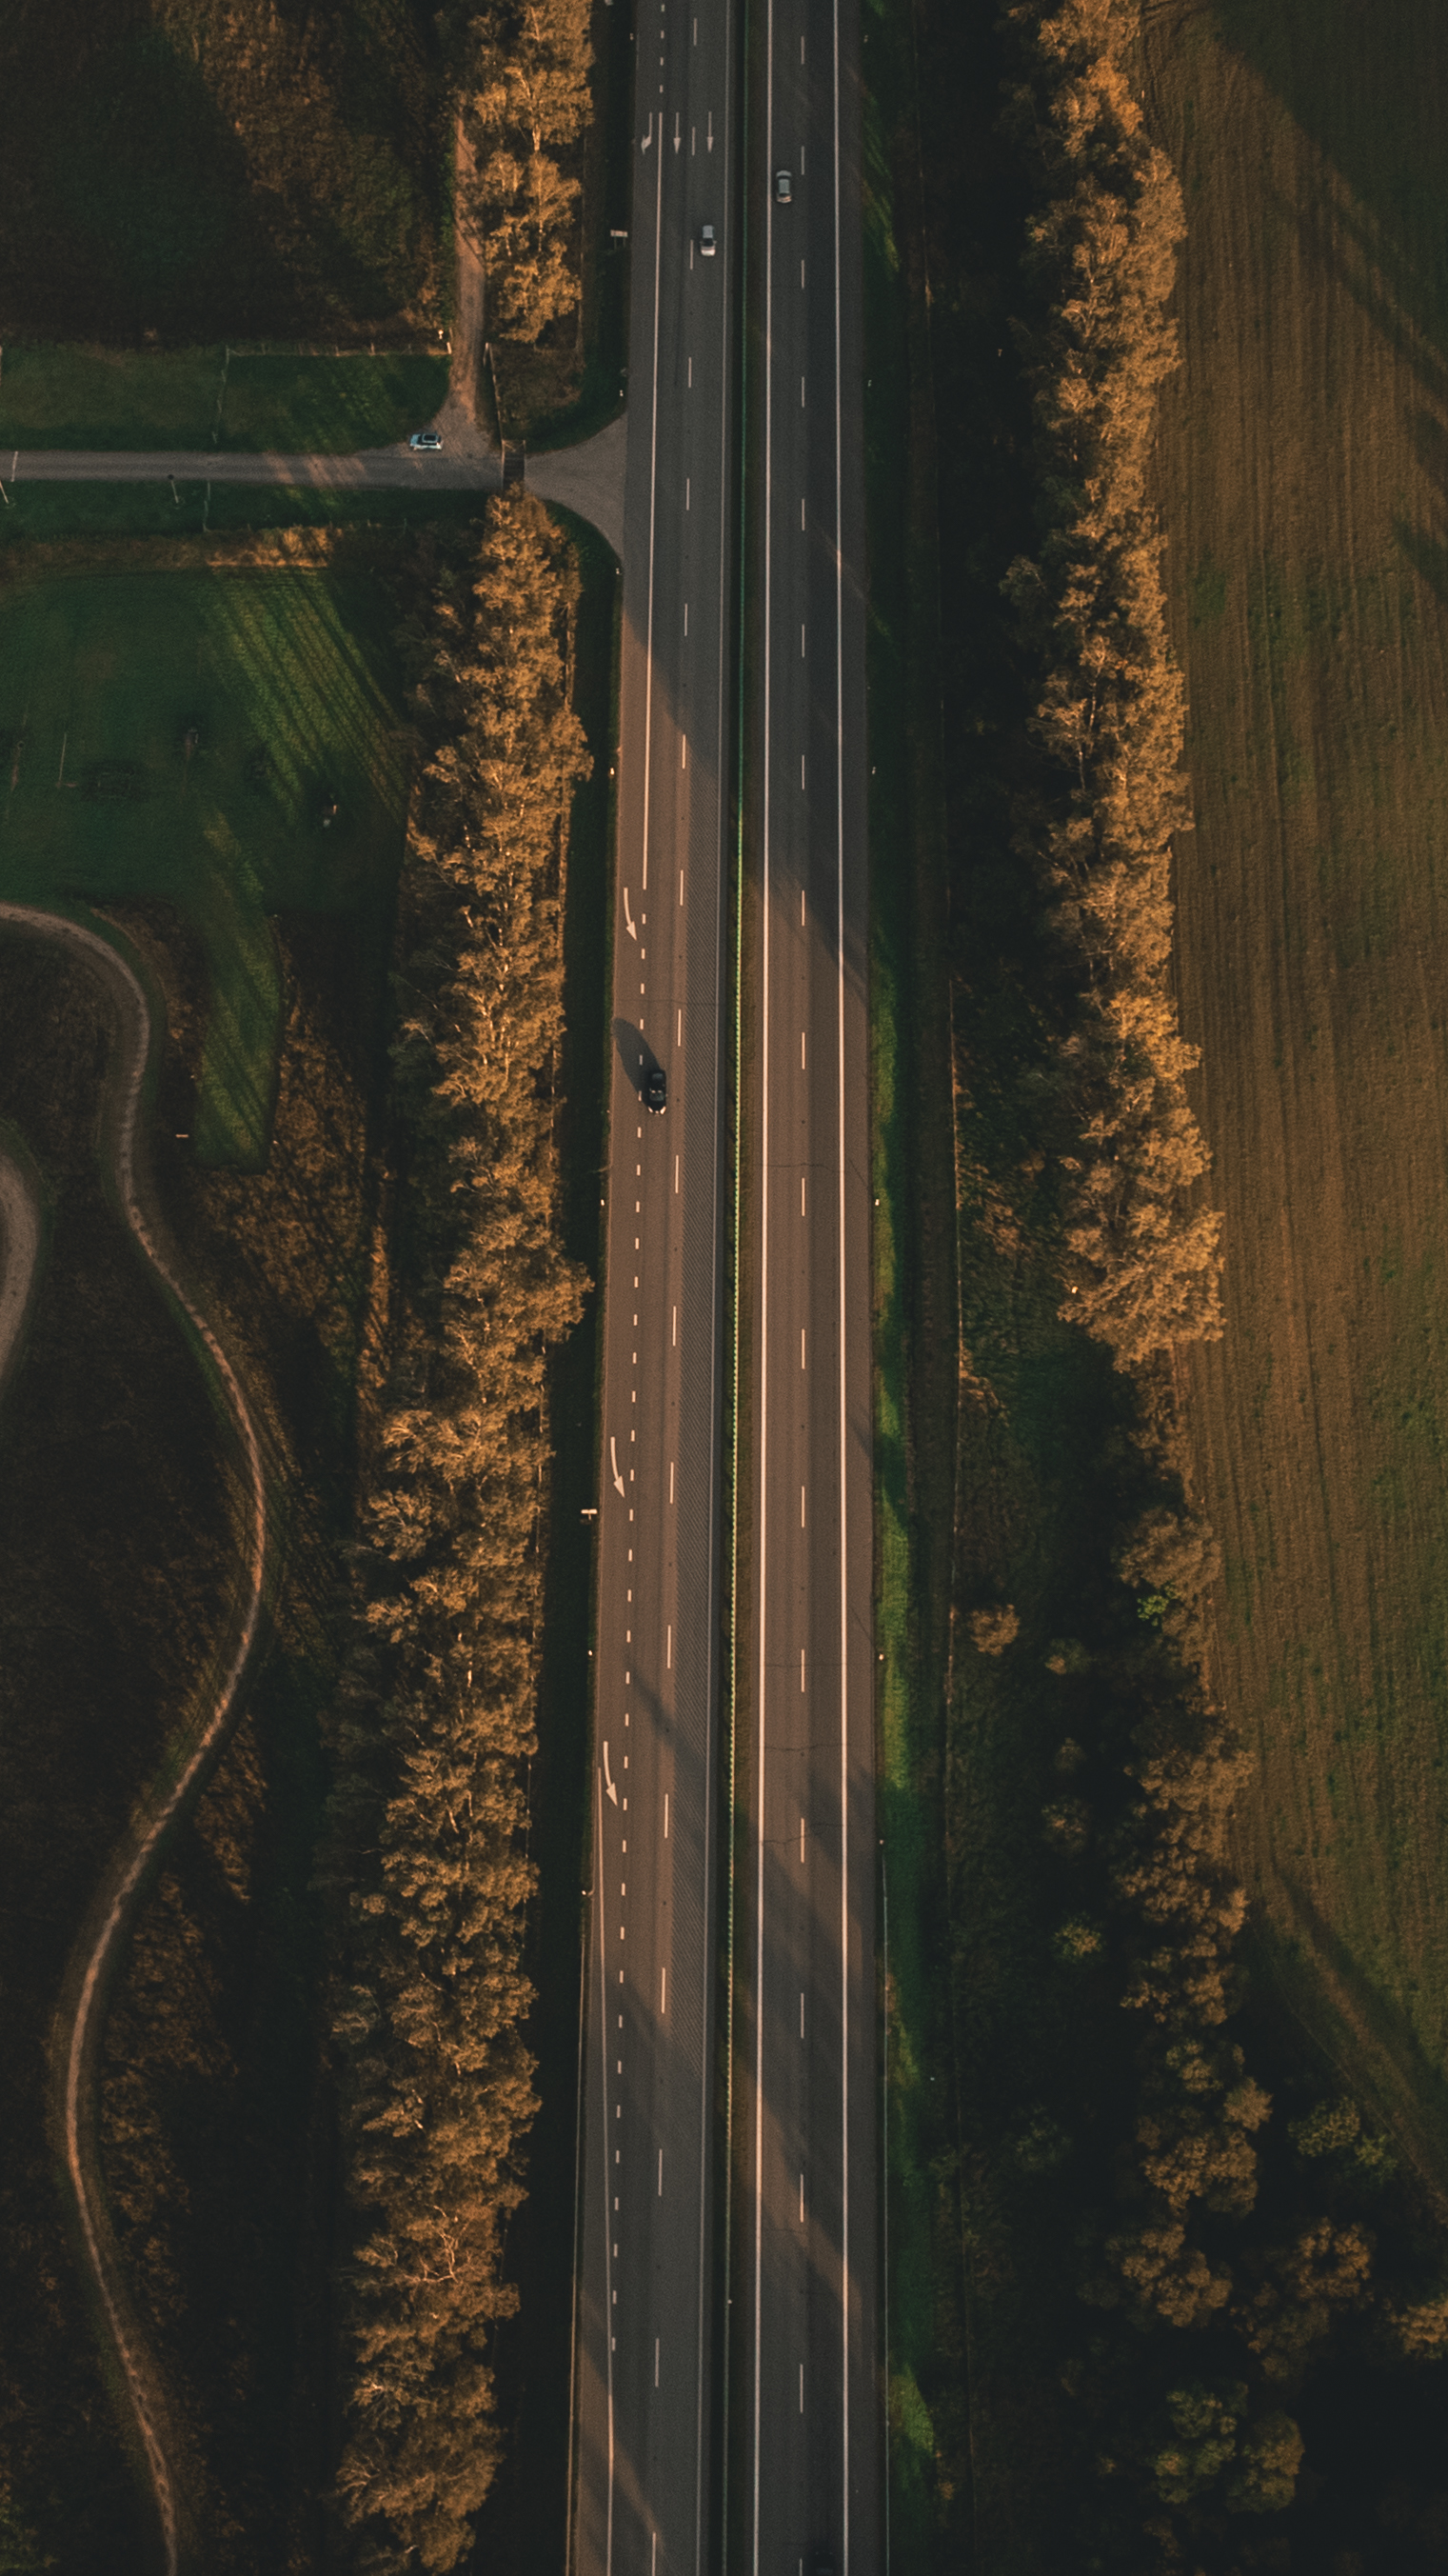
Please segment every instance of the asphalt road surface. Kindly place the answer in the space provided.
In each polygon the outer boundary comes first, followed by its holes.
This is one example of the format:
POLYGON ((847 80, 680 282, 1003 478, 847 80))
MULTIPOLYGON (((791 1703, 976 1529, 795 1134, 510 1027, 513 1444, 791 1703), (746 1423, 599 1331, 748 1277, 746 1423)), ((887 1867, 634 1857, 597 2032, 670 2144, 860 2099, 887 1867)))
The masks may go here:
POLYGON ((731 501, 737 421, 732 354, 739 288, 732 240, 733 0, 693 13, 639 0, 611 1117, 598 1574, 594 1900, 587 2009, 571 2562, 577 2576, 703 2576, 716 2528, 714 2163, 718 2144, 714 2034, 719 1915, 717 1773, 724 1136, 723 1067, 727 782, 733 727, 735 529, 731 501), (646 1110, 641 1087, 656 1067, 668 1078, 664 1113, 646 1110), (701 256, 702 223, 718 228, 717 255, 701 256))
POLYGON ((751 94, 750 217, 759 256, 749 289, 764 341, 747 425, 755 691, 748 707, 749 830, 757 895, 746 976, 746 1149, 753 1173, 745 1250, 751 1287, 750 1564, 752 1743, 747 1772, 751 1860, 736 2011, 739 2055, 750 2071, 737 2123, 746 2184, 738 2207, 733 2336, 738 2349, 731 2562, 760 2576, 799 2576, 819 2551, 844 2576, 881 2565, 874 1791, 863 482, 857 10, 846 0, 764 0, 759 88, 751 94))
POLYGON ((501 458, 476 435, 466 441, 454 434, 442 454, 421 454, 403 445, 339 454, 228 453, 199 450, 153 451, 32 450, 0 456, 0 481, 8 485, 38 482, 182 483, 192 490, 203 481, 261 487, 321 487, 347 489, 417 488, 424 496, 429 488, 493 489, 501 487, 501 458))

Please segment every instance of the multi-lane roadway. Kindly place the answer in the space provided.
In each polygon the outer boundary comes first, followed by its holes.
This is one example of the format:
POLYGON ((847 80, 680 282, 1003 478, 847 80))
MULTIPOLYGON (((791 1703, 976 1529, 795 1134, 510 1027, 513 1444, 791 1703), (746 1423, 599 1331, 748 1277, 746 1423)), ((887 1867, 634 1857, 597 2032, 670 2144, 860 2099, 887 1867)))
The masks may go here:
POLYGON ((750 1174, 749 1583, 750 1731, 745 1765, 751 1866, 737 2028, 748 2075, 740 2098, 741 2254, 734 2306, 745 2339, 736 2564, 763 2576, 791 2576, 820 2552, 845 2576, 879 2566, 874 1738, 871 1629, 872 1519, 870 1424, 866 799, 859 170, 851 27, 834 0, 766 0, 753 120, 764 146, 753 304, 761 323, 758 389, 746 423, 747 500, 754 534, 745 601, 759 642, 745 718, 753 900, 746 963, 745 1133, 750 1174))
POLYGON ((640 0, 612 1082, 599 1516, 594 1875, 585 2086, 571 2564, 580 2576, 879 2566, 864 693, 855 22, 834 0, 763 0, 740 98, 741 28, 734 8, 640 0), (736 762, 743 746, 738 1597, 732 1603, 723 1548, 726 1215, 734 1185, 727 1082, 736 762), (724 1813, 724 1643, 736 1612, 737 1832, 724 1813), (732 2089, 721 2078, 720 1945, 735 1924, 732 2089), (645 1106, 647 1078, 667 1076, 667 1109, 645 1106))
POLYGON ((598 1572, 594 1897, 587 2027, 573 2561, 579 2576, 703 2576, 717 2519, 715 2189, 719 2146, 715 2044, 720 1853, 718 1823, 725 1140, 723 1048, 734 673, 737 261, 735 243, 735 25, 729 4, 692 11, 639 0, 628 482, 626 486, 617 900, 598 1572), (664 1111, 644 1107, 645 1077, 657 1068, 668 1080, 664 1111), (705 259, 699 235, 713 223, 719 249, 705 259))

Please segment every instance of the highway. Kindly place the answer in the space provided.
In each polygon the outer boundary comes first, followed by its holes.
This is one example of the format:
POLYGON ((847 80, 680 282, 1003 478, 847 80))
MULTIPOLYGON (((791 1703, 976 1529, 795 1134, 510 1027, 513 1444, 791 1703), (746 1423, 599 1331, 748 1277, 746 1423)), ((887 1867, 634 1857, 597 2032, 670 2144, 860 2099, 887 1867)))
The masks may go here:
POLYGON ((863 511, 856 31, 832 0, 769 0, 756 12, 743 156, 749 199, 749 274, 734 202, 736 28, 729 8, 640 15, 600 1519, 593 1898, 586 2025, 571 2564, 577 2576, 796 2575, 827 2550, 841 2576, 879 2565, 878 2362, 863 511), (725 1923, 719 1807, 728 781, 738 722, 746 747, 738 1798, 731 2308, 726 2441, 716 1966, 725 1923), (738 439, 744 434, 746 576, 736 605, 738 439), (747 406, 734 380, 733 327, 749 295, 747 406), (736 613, 746 617, 748 700, 736 706, 736 613), (661 1067, 670 1093, 661 1117, 642 1106, 646 1074, 661 1067))
POLYGON ((639 0, 614 982, 597 1582, 594 1887, 586 2009, 580 2265, 577 2287, 571 2569, 585 2576, 704 2576, 717 2523, 715 2170, 719 2141, 715 2043, 719 1876, 718 1756, 725 1138, 724 1031, 730 765, 734 757, 737 396, 733 0, 692 11, 639 0), (668 1076, 664 1113, 644 1109, 641 1084, 656 1066, 668 1076), (701 256, 698 233, 710 221, 720 236, 715 257, 701 256))
POLYGON ((736 2114, 735 2342, 731 2564, 756 2576, 797 2576, 820 2553, 844 2576, 882 2565, 878 2338, 877 2039, 872 1591, 864 534, 857 13, 839 0, 766 0, 751 99, 750 199, 758 262, 749 287, 759 358, 745 432, 752 535, 747 576, 754 687, 745 711, 751 880, 744 991, 748 1405, 747 1622, 749 1886, 741 1891, 735 2042, 745 2078, 736 2114))

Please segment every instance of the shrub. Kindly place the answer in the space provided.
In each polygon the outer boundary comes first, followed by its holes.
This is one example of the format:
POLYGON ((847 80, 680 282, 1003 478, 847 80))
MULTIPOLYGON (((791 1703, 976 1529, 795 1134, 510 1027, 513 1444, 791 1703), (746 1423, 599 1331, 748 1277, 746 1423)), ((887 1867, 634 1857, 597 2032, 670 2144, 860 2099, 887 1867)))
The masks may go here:
POLYGON ((1004 1653, 1017 1638, 1020 1624, 1018 1614, 1010 1604, 994 1608, 979 1609, 971 1615, 969 1625, 972 1638, 978 1651, 989 1656, 998 1656, 1004 1653))

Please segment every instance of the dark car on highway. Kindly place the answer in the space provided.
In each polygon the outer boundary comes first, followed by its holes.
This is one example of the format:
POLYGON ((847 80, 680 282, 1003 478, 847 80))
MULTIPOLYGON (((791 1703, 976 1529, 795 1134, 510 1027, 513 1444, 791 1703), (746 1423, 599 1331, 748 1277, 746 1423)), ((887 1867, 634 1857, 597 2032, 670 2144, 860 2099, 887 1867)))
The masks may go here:
POLYGON ((642 1090, 643 1103, 648 1111, 655 1113, 663 1113, 667 1105, 667 1076, 662 1067, 655 1065, 649 1068, 645 1075, 642 1090))

